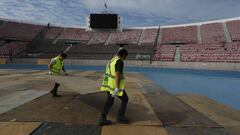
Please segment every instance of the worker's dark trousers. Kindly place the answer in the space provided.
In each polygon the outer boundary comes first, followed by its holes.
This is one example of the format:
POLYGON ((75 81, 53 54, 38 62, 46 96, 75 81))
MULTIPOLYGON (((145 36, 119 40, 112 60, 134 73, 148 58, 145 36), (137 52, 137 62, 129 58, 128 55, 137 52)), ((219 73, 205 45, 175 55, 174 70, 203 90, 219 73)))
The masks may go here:
POLYGON ((54 94, 57 94, 57 90, 60 85, 61 84, 59 84, 55 82, 54 88, 50 91, 54 94))
MULTIPOLYGON (((110 93, 111 92, 106 92, 107 94, 107 100, 104 106, 101 116, 103 119, 106 119, 108 113, 112 106, 114 102, 114 99, 110 93)), ((126 109, 128 101, 128 96, 126 92, 124 90, 123 95, 124 96, 118 96, 118 97, 121 101, 121 105, 119 110, 118 112, 118 116, 124 116, 125 114, 126 109)))

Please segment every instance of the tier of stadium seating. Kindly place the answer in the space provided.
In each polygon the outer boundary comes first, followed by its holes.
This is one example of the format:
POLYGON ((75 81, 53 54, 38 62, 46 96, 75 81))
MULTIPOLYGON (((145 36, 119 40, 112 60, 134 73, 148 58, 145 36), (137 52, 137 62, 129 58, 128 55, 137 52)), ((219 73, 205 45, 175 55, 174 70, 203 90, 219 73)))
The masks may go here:
MULTIPOLYGON (((67 53, 69 56, 69 58, 88 59, 109 59, 115 55, 119 47, 120 46, 114 45, 109 46, 103 45, 75 45, 71 47, 67 53)), ((149 57, 152 51, 152 47, 142 46, 133 46, 129 45, 124 47, 125 48, 128 50, 129 54, 128 59, 130 60, 134 60, 138 59, 137 56, 145 56, 148 55, 149 57)))
POLYGON ((69 58, 80 59, 110 59, 116 52, 118 50, 118 46, 110 46, 94 45, 87 45, 89 46, 83 45, 75 45, 71 47, 71 48, 67 53, 69 56, 69 58))
POLYGON ((240 21, 238 20, 236 21, 230 21, 226 23, 227 25, 228 30, 230 34, 232 41, 240 41, 240 21))
MULTIPOLYGON (((143 34, 141 29, 124 29, 123 32, 112 32, 110 36, 111 38, 109 44, 116 44, 123 43, 134 44, 138 44, 139 42, 143 45, 148 44, 152 45, 155 41, 157 35, 158 29, 144 29, 143 34), (142 38, 140 38, 141 34, 142 32, 142 38), (142 40, 141 42, 138 40, 142 40)), ((177 43, 181 43, 190 44, 198 42, 197 37, 197 26, 186 26, 188 27, 181 26, 183 27, 165 28, 161 28, 162 32, 161 41, 162 44, 177 43)), ((6 36, 7 37, 12 37, 19 38, 25 40, 30 41, 41 31, 44 26, 28 24, 13 22, 6 22, 0 26, 0 37, 6 36)), ((92 38, 89 44, 104 44, 109 36, 110 32, 86 32, 85 29, 77 28, 67 28, 60 34, 59 39, 76 40, 86 43, 92 38)), ((200 28, 203 43, 221 43, 226 41, 224 37, 224 33, 222 23, 213 23, 211 24, 207 24, 201 25, 201 30, 200 28)), ((240 39, 240 33, 238 30, 240 26, 240 21, 231 21, 226 23, 229 32, 233 41, 236 41, 240 39)), ((45 34, 45 38, 54 39, 58 36, 58 34, 64 29, 59 27, 50 27, 45 34)))
POLYGON ((59 54, 64 51, 67 47, 64 42, 60 42, 59 44, 53 44, 52 45, 51 40, 44 39, 44 40, 39 41, 35 41, 29 44, 28 45, 26 48, 25 53, 19 56, 20 57, 28 57, 43 58, 47 58, 55 56, 59 54))
POLYGON ((137 29, 127 29, 123 30, 123 32, 115 32, 111 33, 111 39, 109 43, 109 44, 113 45, 118 44, 138 44, 138 42, 140 38, 142 31, 143 30, 137 29))
POLYGON ((0 38, 3 37, 12 37, 22 40, 26 41, 30 41, 34 39, 37 34, 43 29, 43 26, 39 25, 28 24, 13 22, 5 22, 4 24, 0 26, 0 38))
POLYGON ((45 38, 50 39, 55 39, 60 33, 63 29, 64 28, 56 27, 49 27, 45 35, 45 38))
POLYGON ((142 40, 141 44, 144 45, 153 45, 156 39, 157 34, 158 30, 159 29, 145 29, 142 36, 142 40))
POLYGON ((0 47, 0 58, 6 58, 11 56, 15 56, 14 55, 19 53, 25 49, 26 42, 12 42, 10 43, 6 43, 0 47))
POLYGON ((108 32, 98 32, 94 33, 94 34, 92 38, 90 42, 89 40, 89 44, 95 45, 98 44, 104 44, 109 36, 111 34, 108 32))
POLYGON ((193 44, 185 45, 180 47, 181 61, 184 62, 240 62, 240 43, 238 42, 233 43, 219 44, 200 44, 202 45, 197 44, 193 44))
POLYGON ((213 23, 211 24, 207 24, 201 25, 201 29, 202 41, 203 44, 214 43, 221 43, 225 42, 224 31, 223 32, 223 27, 222 23, 213 23))
POLYGON ((162 39, 161 43, 163 44, 176 43, 183 43, 187 44, 192 43, 196 43, 198 42, 197 37, 197 26, 189 26, 185 27, 181 27, 167 28, 163 28, 162 31, 163 35, 162 33, 162 38, 160 39, 162 39))
POLYGON ((83 44, 87 44, 91 37, 92 37, 93 33, 91 32, 86 32, 85 29, 77 28, 68 28, 64 29, 64 30, 59 37, 59 39, 75 40, 81 41, 83 44))
POLYGON ((174 57, 176 49, 176 46, 174 45, 158 45, 155 47, 154 60, 161 61, 174 61, 174 57))
MULTIPOLYGON (((114 45, 110 46, 94 45, 80 45, 66 46, 64 42, 60 44, 50 44, 50 41, 46 41, 42 42, 42 41, 38 43, 37 42, 38 46, 32 45, 28 45, 28 47, 24 54, 23 54, 19 57, 25 57, 25 58, 29 57, 42 58, 48 58, 53 57, 68 49, 67 54, 68 54, 68 58, 73 59, 100 59, 102 60, 109 59, 115 55, 119 47, 120 46, 114 45)), ((150 46, 136 46, 138 47, 130 46, 125 46, 125 47, 129 52, 128 60, 135 60, 139 59, 144 60, 149 60, 152 51, 152 47, 150 46)), ((36 43, 32 43, 35 44, 37 44, 36 43)))

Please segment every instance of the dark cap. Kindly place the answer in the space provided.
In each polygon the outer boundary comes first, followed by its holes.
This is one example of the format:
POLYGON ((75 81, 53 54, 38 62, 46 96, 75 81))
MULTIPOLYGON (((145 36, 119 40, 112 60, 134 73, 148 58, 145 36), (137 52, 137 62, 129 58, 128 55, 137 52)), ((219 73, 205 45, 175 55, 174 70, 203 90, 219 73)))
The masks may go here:
POLYGON ((125 56, 123 55, 127 56, 128 55, 128 51, 127 50, 123 48, 124 49, 120 49, 117 53, 117 55, 121 56, 125 56))
POLYGON ((61 53, 60 56, 65 59, 67 58, 67 54, 65 53, 61 53))

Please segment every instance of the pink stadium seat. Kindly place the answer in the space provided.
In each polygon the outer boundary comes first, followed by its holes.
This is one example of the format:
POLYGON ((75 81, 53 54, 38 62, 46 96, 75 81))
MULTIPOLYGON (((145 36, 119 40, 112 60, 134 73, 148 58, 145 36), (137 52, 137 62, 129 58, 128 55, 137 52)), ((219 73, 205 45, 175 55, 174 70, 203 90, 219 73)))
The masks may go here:
POLYGON ((162 31, 162 39, 161 43, 163 44, 176 43, 183 43, 187 44, 192 43, 196 43, 198 42, 197 37, 197 26, 186 26, 188 27, 183 27, 167 28, 163 28, 162 31))
POLYGON ((90 39, 93 34, 92 32, 86 32, 85 29, 77 28, 68 28, 64 30, 61 34, 59 38, 60 39, 76 40, 82 41, 83 43, 87 43, 90 39))
POLYGON ((181 59, 182 62, 239 62, 240 60, 240 43, 238 42, 234 43, 218 44, 204 44, 200 45, 196 44, 185 45, 180 47, 180 51, 181 59))
POLYGON ((174 57, 176 48, 174 45, 157 45, 155 48, 156 52, 155 50, 154 56, 154 60, 159 61, 174 61, 174 57))
POLYGON ((50 27, 47 31, 45 37, 46 38, 51 39, 55 39, 58 35, 63 29, 64 28, 56 27, 50 27))
POLYGON ((126 29, 124 30, 122 31, 124 32, 117 32, 111 33, 111 39, 109 43, 110 44, 118 44, 122 43, 133 44, 138 44, 138 43, 142 30, 136 29, 126 29))
POLYGON ((158 30, 159 29, 147 29, 145 30, 144 31, 142 41, 142 45, 153 45, 157 37, 156 38, 158 30))
POLYGON ((230 34, 232 41, 240 41, 240 20, 236 20, 238 21, 231 21, 226 23, 227 25, 228 30, 230 34))
POLYGON ((0 56, 3 57, 9 57, 10 54, 14 55, 24 50, 25 48, 26 42, 12 42, 8 44, 4 44, 4 45, 0 47, 0 56))
POLYGON ((13 22, 6 22, 6 23, 0 26, 0 37, 1 35, 4 36, 18 38, 24 40, 30 41, 42 30, 44 26, 28 24, 13 22))
POLYGON ((93 37, 90 43, 91 44, 104 44, 109 36, 111 34, 107 32, 96 32, 93 37))
POLYGON ((201 25, 201 32, 203 44, 210 43, 220 43, 225 42, 223 27, 221 23, 214 23, 210 24, 207 24, 201 25))

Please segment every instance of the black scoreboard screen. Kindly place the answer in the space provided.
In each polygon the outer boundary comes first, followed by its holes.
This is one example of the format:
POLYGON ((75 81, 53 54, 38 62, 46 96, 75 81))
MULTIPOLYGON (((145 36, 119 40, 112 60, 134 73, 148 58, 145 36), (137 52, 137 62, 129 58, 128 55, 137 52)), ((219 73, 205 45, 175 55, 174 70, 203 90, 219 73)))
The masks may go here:
POLYGON ((118 26, 118 15, 116 14, 90 14, 90 28, 97 29, 97 28, 110 29, 116 29, 118 26))

